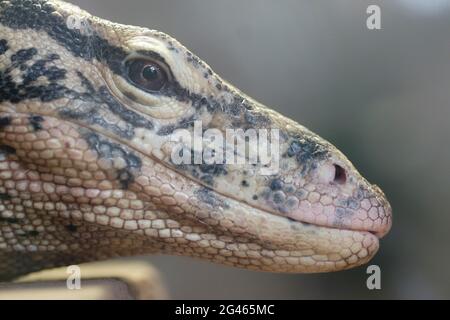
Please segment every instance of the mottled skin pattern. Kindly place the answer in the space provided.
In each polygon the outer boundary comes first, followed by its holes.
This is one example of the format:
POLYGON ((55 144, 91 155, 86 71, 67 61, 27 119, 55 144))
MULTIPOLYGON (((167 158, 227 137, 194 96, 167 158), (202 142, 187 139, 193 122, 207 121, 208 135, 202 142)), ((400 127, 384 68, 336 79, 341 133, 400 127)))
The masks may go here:
POLYGON ((34 0, 1 0, 0 9, 0 279, 5 280, 40 269, 113 257, 155 253, 163 253, 196 257, 232 266, 272 272, 325 272, 346 269, 367 263, 378 249, 380 239, 391 227, 391 209, 382 191, 366 181, 339 150, 302 126, 253 100, 216 75, 208 66, 174 39, 160 32, 137 27, 120 25, 96 18, 74 6, 60 1, 34 0), (192 131, 194 120, 201 120, 204 129, 215 128, 222 132, 229 128, 280 129, 280 171, 275 175, 258 175, 259 165, 174 165, 170 156, 174 146, 169 140, 170 134, 181 128, 192 131), (145 90, 129 79, 127 64, 137 58, 156 62, 163 67, 168 75, 165 85, 156 92, 145 90))

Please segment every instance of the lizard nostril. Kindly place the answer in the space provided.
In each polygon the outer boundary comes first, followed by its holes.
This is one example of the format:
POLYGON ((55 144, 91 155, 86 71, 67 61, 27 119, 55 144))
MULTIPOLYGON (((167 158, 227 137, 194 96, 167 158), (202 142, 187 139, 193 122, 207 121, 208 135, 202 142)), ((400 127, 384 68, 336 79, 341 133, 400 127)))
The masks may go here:
POLYGON ((334 166, 335 170, 334 178, 334 182, 338 184, 344 184, 346 181, 346 173, 345 169, 340 166, 335 164, 334 166))

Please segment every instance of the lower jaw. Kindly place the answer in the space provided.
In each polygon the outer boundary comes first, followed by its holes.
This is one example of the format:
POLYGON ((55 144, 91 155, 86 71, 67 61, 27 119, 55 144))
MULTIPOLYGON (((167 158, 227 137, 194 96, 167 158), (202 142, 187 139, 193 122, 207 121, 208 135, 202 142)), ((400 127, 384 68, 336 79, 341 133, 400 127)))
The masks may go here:
MULTIPOLYGON (((359 266, 370 261, 379 248, 379 238, 373 233, 361 230, 353 230, 306 223, 271 213, 216 193, 215 194, 227 202, 227 208, 218 208, 224 218, 232 221, 235 227, 244 230, 243 234, 250 234, 253 242, 262 246, 261 251, 271 251, 273 255, 280 254, 279 260, 283 261, 287 256, 297 258, 299 262, 295 265, 295 259, 291 259, 293 265, 289 266, 283 264, 273 267, 259 268, 263 271, 279 272, 300 273, 326 272, 343 270, 359 266)), ((241 232, 237 232, 233 235, 238 238, 241 232)), ((233 226, 228 232, 233 233, 233 226)), ((290 261, 287 257, 285 261, 290 261)), ((212 211, 217 210, 215 207, 212 211)))

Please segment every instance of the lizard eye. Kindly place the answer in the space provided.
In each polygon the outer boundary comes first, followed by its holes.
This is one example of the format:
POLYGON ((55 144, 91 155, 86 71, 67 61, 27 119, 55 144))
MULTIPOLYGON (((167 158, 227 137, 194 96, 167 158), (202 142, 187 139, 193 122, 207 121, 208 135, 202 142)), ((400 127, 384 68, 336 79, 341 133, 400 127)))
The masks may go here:
POLYGON ((137 59, 126 62, 126 67, 129 80, 135 85, 145 91, 153 93, 161 90, 167 82, 168 80, 167 74, 163 68, 157 63, 153 61, 142 59, 137 59))

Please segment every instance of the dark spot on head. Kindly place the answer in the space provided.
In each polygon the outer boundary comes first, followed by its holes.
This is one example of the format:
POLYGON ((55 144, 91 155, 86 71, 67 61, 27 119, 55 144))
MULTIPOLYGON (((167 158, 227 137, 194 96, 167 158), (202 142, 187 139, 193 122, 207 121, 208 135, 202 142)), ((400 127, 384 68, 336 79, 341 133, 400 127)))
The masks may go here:
POLYGON ((243 187, 248 187, 249 185, 248 181, 247 180, 243 180, 242 179, 241 184, 243 187))
POLYGON ((7 40, 3 39, 1 39, 0 42, 0 55, 3 55, 9 48, 7 40))
POLYGON ((119 170, 118 175, 118 176, 122 189, 128 189, 129 185, 134 181, 134 176, 130 171, 126 169, 119 170))
POLYGON ((7 218, 0 217, 0 222, 4 222, 12 224, 16 224, 20 221, 18 220, 20 219, 16 218, 11 217, 7 218))
POLYGON ((289 199, 286 202, 286 206, 290 208, 292 208, 299 203, 298 202, 294 197, 294 199, 292 198, 287 198, 289 199))
POLYGON ((251 107, 246 104, 244 105, 245 109, 245 113, 244 114, 246 122, 246 126, 250 128, 260 127, 265 128, 267 128, 271 123, 271 119, 267 116, 263 114, 256 111, 253 111, 251 107))
POLYGON ((283 192, 281 191, 276 191, 278 192, 274 192, 273 197, 273 202, 277 204, 280 204, 284 202, 286 197, 285 196, 283 192))
POLYGON ((42 130, 42 124, 41 124, 44 120, 45 119, 41 116, 35 115, 29 117, 29 122, 35 132, 36 131, 42 130))
POLYGON ((360 201, 364 199, 366 194, 366 191, 364 187, 360 185, 357 190, 356 194, 355 199, 360 201))
POLYGON ((340 207, 336 208, 336 220, 338 221, 334 223, 342 223, 342 221, 344 218, 351 217, 354 213, 354 211, 352 210, 340 207))
POLYGON ((200 178, 201 180, 201 181, 210 186, 213 186, 214 182, 214 178, 210 175, 209 174, 205 175, 200 178))
POLYGON ((77 226, 73 224, 68 224, 70 225, 66 225, 66 229, 70 232, 76 232, 78 227, 77 226))
POLYGON ((12 62, 16 62, 20 64, 22 64, 32 59, 37 53, 38 52, 36 48, 30 48, 26 49, 21 49, 11 56, 11 60, 12 62))
POLYGON ((294 193, 295 189, 296 190, 294 186, 292 185, 287 185, 286 187, 285 185, 284 191, 287 193, 294 193))
POLYGON ((347 200, 347 205, 349 209, 356 210, 359 208, 359 203, 355 198, 351 197, 350 196, 347 200))
POLYGON ((6 201, 11 200, 11 196, 5 193, 0 193, 0 200, 2 200, 6 201))
POLYGON ((108 140, 101 139, 99 135, 95 133, 89 131, 82 136, 88 144, 91 149, 96 151, 99 154, 100 158, 113 159, 119 158, 124 160, 128 166, 123 169, 117 170, 116 175, 123 189, 128 189, 129 185, 134 181, 134 176, 133 172, 140 169, 142 165, 142 160, 137 155, 125 148, 119 144, 113 143, 108 140))
POLYGON ((171 124, 172 125, 167 125, 160 128, 157 133, 160 136, 166 136, 172 134, 176 129, 175 125, 171 124))
POLYGON ((258 196, 257 195, 253 195, 252 199, 254 200, 258 200, 258 196))
POLYGON ((10 146, 5 145, 1 145, 0 148, 0 154, 8 155, 10 154, 14 154, 16 153, 16 149, 10 146))
POLYGON ((29 85, 40 77, 46 77, 51 84, 59 80, 65 79, 67 71, 64 69, 59 68, 55 66, 48 66, 48 63, 52 62, 57 59, 59 59, 59 56, 54 54, 49 56, 45 59, 40 59, 35 62, 30 66, 24 64, 20 65, 20 70, 24 71, 23 76, 23 82, 22 84, 24 88, 29 85))
POLYGON ((197 166, 202 173, 205 173, 210 174, 216 176, 222 175, 226 175, 228 173, 224 164, 199 164, 201 165, 197 165, 197 166))
POLYGON ((207 188, 202 188, 198 190, 195 193, 200 201, 205 203, 208 204, 213 207, 217 207, 222 206, 220 207, 228 208, 229 206, 224 202, 216 197, 216 196, 211 189, 207 188))
POLYGON ((290 157, 292 157, 294 156, 301 151, 301 145, 299 141, 293 141, 289 147, 287 151, 287 155, 290 157))
POLYGON ((325 147, 318 142, 308 138, 301 138, 303 139, 294 140, 291 144, 287 151, 287 155, 290 157, 296 157, 296 159, 300 164, 304 164, 308 162, 313 159, 323 159, 327 155, 327 151, 325 147))
POLYGON ((5 127, 10 125, 11 123, 11 118, 9 117, 0 117, 0 130, 4 129, 5 127))
POLYGON ((39 232, 35 230, 31 230, 33 231, 29 231, 28 234, 29 236, 34 237, 38 236, 39 234, 39 232))
POLYGON ((270 189, 274 191, 281 190, 283 186, 284 183, 279 179, 273 179, 270 183, 269 188, 270 186, 270 189))

